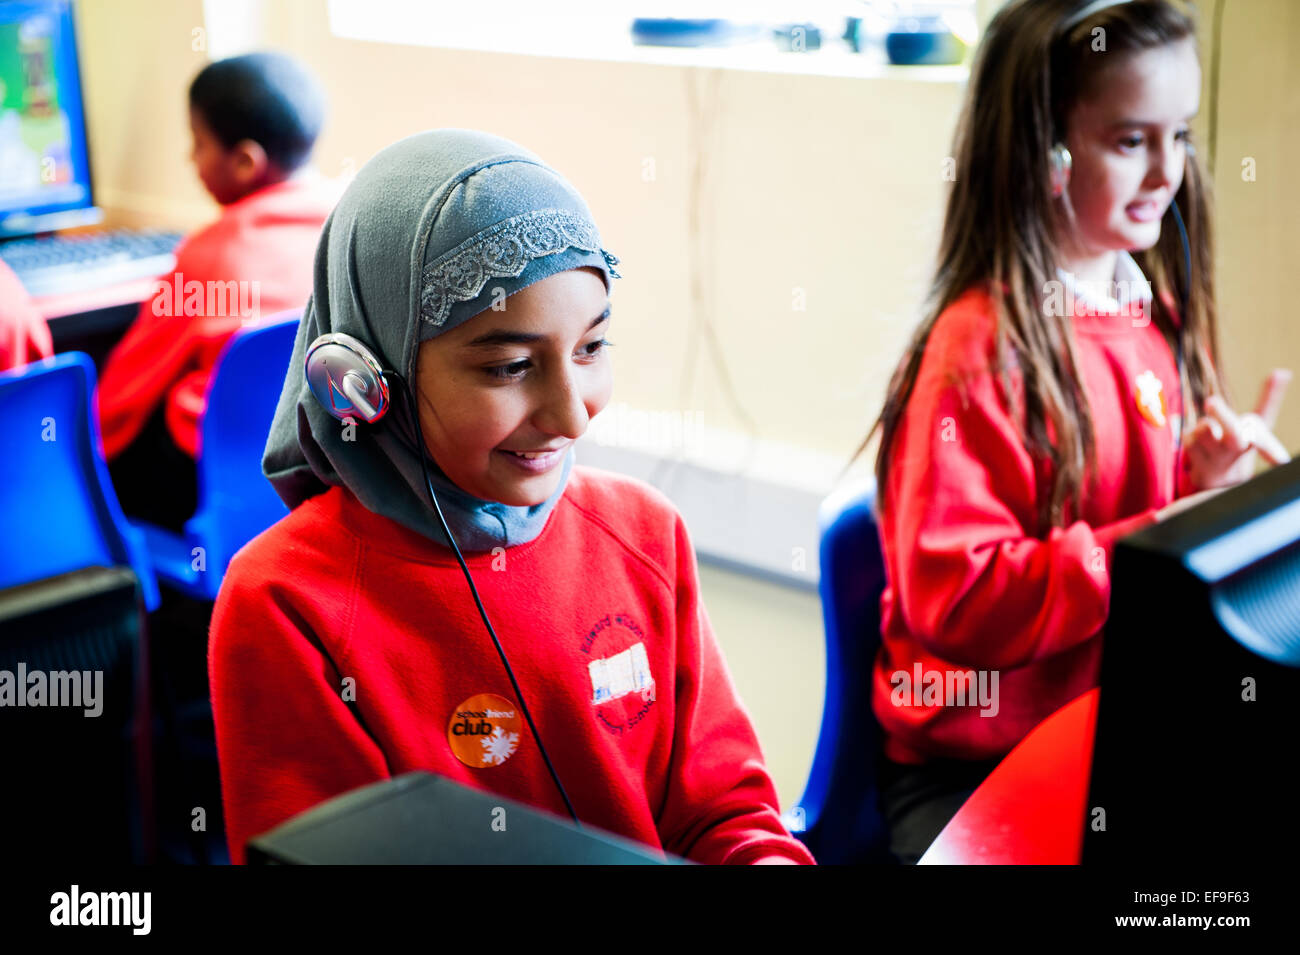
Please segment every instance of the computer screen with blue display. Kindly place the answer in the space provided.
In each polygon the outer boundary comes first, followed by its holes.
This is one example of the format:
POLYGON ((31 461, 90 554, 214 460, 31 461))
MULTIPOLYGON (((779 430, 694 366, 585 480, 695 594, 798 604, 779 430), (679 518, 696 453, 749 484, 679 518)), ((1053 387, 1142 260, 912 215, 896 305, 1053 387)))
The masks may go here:
POLYGON ((31 234, 98 221, 99 215, 94 206, 71 0, 3 0, 0 4, 0 237, 31 234))

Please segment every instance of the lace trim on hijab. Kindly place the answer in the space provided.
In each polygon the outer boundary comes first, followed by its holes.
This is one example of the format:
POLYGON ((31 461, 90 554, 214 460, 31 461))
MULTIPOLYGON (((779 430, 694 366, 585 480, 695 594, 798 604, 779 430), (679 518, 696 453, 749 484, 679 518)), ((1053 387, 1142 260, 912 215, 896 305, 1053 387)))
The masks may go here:
POLYGON ((504 220, 468 239, 442 259, 426 267, 422 273, 421 318, 437 327, 445 323, 454 303, 475 299, 490 279, 518 277, 532 260, 574 247, 602 255, 612 278, 621 278, 614 268, 619 260, 601 247, 598 233, 593 225, 581 216, 561 210, 537 210, 504 220))

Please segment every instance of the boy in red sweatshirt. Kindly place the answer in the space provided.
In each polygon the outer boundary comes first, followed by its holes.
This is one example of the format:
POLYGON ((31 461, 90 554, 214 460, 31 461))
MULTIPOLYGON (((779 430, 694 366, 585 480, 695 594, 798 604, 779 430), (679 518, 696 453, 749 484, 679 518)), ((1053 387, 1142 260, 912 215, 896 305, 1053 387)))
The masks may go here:
POLYGON ((695 557, 682 519, 664 495, 633 479, 573 465, 573 444, 611 397, 612 373, 606 351, 613 266, 579 194, 535 156, 499 137, 462 130, 440 130, 411 137, 383 151, 363 168, 324 228, 311 302, 304 316, 262 464, 292 513, 242 549, 231 563, 214 611, 209 649, 212 697, 230 857, 242 863, 247 840, 333 796, 409 770, 428 770, 699 862, 741 864, 812 863, 811 855, 784 829, 754 729, 732 683, 700 597, 695 557), (510 664, 503 664, 475 603, 475 591, 510 664), (464 551, 472 592, 453 545, 464 551))
POLYGON ((215 62, 199 73, 189 90, 194 165, 206 189, 223 208, 219 220, 186 238, 177 249, 176 272, 159 280, 153 296, 143 304, 136 322, 109 356, 100 376, 98 396, 104 452, 125 513, 179 530, 196 505, 194 459, 199 452, 199 429, 212 370, 224 345, 237 330, 284 309, 301 307, 310 293, 311 262, 320 229, 337 196, 333 185, 317 176, 307 165, 324 117, 325 101, 319 85, 299 64, 281 54, 259 53, 215 62))

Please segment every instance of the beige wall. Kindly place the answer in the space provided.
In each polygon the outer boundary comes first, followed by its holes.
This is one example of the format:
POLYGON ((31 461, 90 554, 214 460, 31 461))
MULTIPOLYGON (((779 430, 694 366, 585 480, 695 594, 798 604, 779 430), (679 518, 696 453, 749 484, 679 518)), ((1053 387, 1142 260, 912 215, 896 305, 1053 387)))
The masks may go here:
POLYGON ((216 208, 193 173, 188 157, 191 148, 185 96, 189 80, 207 61, 206 54, 193 50, 192 30, 203 26, 201 0, 85 0, 77 5, 79 47, 86 112, 97 201, 120 221, 194 226, 214 216, 216 208))
MULTIPOLYGON (((1300 376, 1300 323, 1292 286, 1300 266, 1300 185, 1293 158, 1300 153, 1300 5, 1292 0, 1237 0, 1227 6, 1223 24, 1217 158, 1215 170, 1218 260, 1217 264, 1222 346, 1230 386, 1237 405, 1253 405, 1266 372, 1275 366, 1292 368, 1300 376), (1254 159, 1255 181, 1242 178, 1245 159, 1254 159)), ((1300 451, 1300 379, 1294 381, 1279 423, 1278 434, 1291 451, 1300 451)), ((1202 114, 1208 113, 1208 95, 1202 98, 1202 114)), ((1203 57, 1208 75, 1209 55, 1203 57)))
MULTIPOLYGON (((711 426, 742 428, 706 349, 698 352, 693 394, 685 394, 688 336, 704 321, 714 322, 743 413, 761 424, 763 436, 847 455, 868 425, 922 289, 938 213, 940 170, 958 97, 956 84, 868 81, 526 57, 342 41, 328 34, 323 0, 276 4, 280 16, 268 28, 294 40, 283 44, 321 74, 331 95, 333 114, 318 148, 318 165, 336 174, 404 135, 433 126, 471 126, 498 132, 534 149, 572 180, 588 200, 609 246, 625 263, 615 295, 616 399, 647 408, 694 410, 711 426), (795 288, 806 297, 806 311, 795 311, 795 288), (699 220, 694 237, 688 223, 693 205, 699 220), (648 160, 653 162, 654 181, 642 178, 648 160)), ((184 225, 208 213, 186 162, 184 87, 204 56, 191 50, 191 29, 203 22, 199 0, 162 4, 138 0, 87 0, 82 15, 88 104, 100 192, 128 218, 168 210, 184 225)))
MULTIPOLYGON (((758 423, 761 436, 847 456, 877 411, 887 376, 902 349, 930 268, 942 195, 941 170, 961 92, 957 83, 835 78, 514 56, 339 40, 328 33, 324 0, 282 0, 270 6, 262 27, 265 39, 300 56, 324 77, 334 109, 317 155, 325 173, 342 173, 401 136, 432 126, 472 126, 497 132, 530 146, 572 179, 588 200, 627 277, 616 290, 616 399, 648 408, 697 411, 708 424, 744 430, 744 415, 758 423), (703 344, 694 350, 694 375, 687 371, 690 341, 706 321, 716 328, 740 409, 724 393, 721 374, 703 344)), ((1292 333, 1287 280, 1299 237, 1300 199, 1285 164, 1300 148, 1300 60, 1289 41, 1300 27, 1300 5, 1286 0, 1242 0, 1229 6, 1224 29, 1219 138, 1219 269, 1226 363, 1239 400, 1249 401, 1272 364, 1300 365, 1300 336, 1292 333), (1257 181, 1241 181, 1240 159, 1256 159, 1257 181)), ((97 179, 103 199, 126 221, 201 222, 213 209, 188 167, 184 89, 207 55, 194 49, 194 30, 203 25, 201 0, 84 0, 81 13, 83 57, 97 179)), ((1279 431, 1289 447, 1300 447, 1299 393, 1289 399, 1279 431)))

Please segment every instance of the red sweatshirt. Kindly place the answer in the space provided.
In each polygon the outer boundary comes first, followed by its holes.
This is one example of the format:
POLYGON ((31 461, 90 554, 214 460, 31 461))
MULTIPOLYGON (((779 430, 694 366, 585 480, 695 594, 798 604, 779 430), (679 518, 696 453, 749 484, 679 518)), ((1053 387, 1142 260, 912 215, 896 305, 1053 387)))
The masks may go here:
POLYGON ((4 262, 0 260, 0 371, 17 368, 31 361, 49 357, 53 354, 52 336, 45 320, 37 310, 19 279, 4 262))
POLYGON ((304 306, 311 292, 314 253, 321 229, 337 198, 337 187, 331 182, 311 175, 268 186, 224 207, 219 220, 187 237, 177 249, 175 273, 161 278, 154 295, 142 305, 135 323, 109 356, 100 376, 98 396, 104 454, 111 461, 133 441, 160 403, 165 402, 167 427, 178 446, 193 456, 198 455, 199 429, 210 375, 223 346, 236 331, 280 311, 304 306))
MULTIPOLYGON (((885 731, 885 754, 899 762, 922 762, 933 757, 990 759, 1006 753, 1038 723, 1075 697, 1097 685, 1103 624, 1108 613, 1113 547, 1119 538, 1154 522, 1156 510, 1188 491, 1185 463, 1177 496, 1173 484, 1176 418, 1183 411, 1173 354, 1143 303, 1120 315, 1075 316, 1079 368, 1094 419, 1100 484, 1083 497, 1082 510, 1040 538, 1036 514, 1046 482, 1037 473, 992 375, 994 320, 990 295, 976 287, 942 312, 928 341, 915 386, 897 431, 879 520, 888 582, 881 604, 883 645, 873 673, 873 708, 885 731), (982 671, 997 706, 976 703, 953 675, 960 671, 982 671), (965 405, 950 374, 973 374, 965 405), (939 696, 939 679, 951 694, 939 696)), ((1013 372, 1013 388, 1024 385, 1013 372)))
MULTIPOLYGON (((209 667, 227 832, 233 862, 243 862, 245 841, 332 796, 401 773, 422 769, 568 817, 452 553, 361 505, 348 490, 336 487, 304 503, 240 551, 230 565, 212 616, 209 667)), ((770 854, 811 864, 811 854, 784 830, 758 740, 728 673, 699 594, 695 559, 683 521, 665 497, 633 479, 576 466, 542 533, 530 543, 465 557, 559 777, 582 822, 705 863, 748 863, 770 854)))

